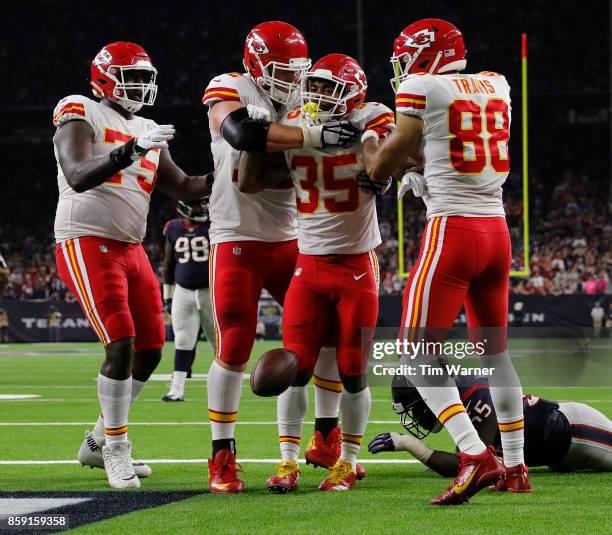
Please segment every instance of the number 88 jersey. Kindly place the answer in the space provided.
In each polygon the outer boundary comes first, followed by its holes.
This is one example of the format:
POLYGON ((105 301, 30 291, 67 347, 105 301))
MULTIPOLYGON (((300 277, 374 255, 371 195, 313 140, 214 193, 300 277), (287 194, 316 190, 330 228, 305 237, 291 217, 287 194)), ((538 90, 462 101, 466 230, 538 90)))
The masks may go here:
POLYGON ((200 289, 209 287, 209 222, 193 224, 180 217, 167 222, 164 228, 164 235, 168 241, 172 245, 175 262, 174 281, 181 287, 192 290, 200 289))
POLYGON ((419 74, 411 75, 401 83, 396 94, 396 109, 398 113, 420 117, 424 123, 421 149, 424 157, 424 174, 428 191, 423 197, 427 207, 427 217, 448 216, 505 216, 502 200, 502 186, 510 171, 509 140, 511 110, 510 89, 503 75, 484 71, 478 74, 419 74))
MULTIPOLYGON (((361 145, 359 141, 349 148, 331 147, 325 149, 307 148, 294 149, 285 152, 288 167, 295 187, 298 217, 298 245, 300 253, 311 255, 356 254, 370 251, 379 245, 381 241, 377 218, 375 196, 359 189, 356 178, 364 170, 361 145)), ((371 129, 383 137, 392 131, 395 125, 393 112, 384 105, 370 102, 359 105, 347 116, 343 117, 363 131, 371 129)), ((281 123, 298 127, 303 119, 301 111, 297 109, 283 116, 281 123)))

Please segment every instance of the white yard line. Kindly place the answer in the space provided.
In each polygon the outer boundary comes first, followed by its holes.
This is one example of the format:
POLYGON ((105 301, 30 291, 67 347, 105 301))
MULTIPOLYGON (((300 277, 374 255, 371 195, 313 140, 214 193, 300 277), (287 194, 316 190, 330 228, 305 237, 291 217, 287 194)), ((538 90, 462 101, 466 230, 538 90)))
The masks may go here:
MULTIPOLYGON (((10 466, 27 465, 68 465, 81 464, 76 460, 0 460, 0 465, 10 466)), ((208 462, 208 459, 142 459, 139 461, 149 464, 203 464, 208 462)), ((364 460, 360 459, 359 464, 418 464, 420 461, 413 459, 370 459, 364 460)), ((238 459, 237 462, 242 463, 265 463, 278 464, 279 458, 271 458, 269 459, 238 459)), ((298 461, 303 464, 305 461, 301 459, 298 461)))
MULTIPOLYGON (((95 422, 0 422, 0 427, 44 427, 67 426, 92 426, 95 422)), ((201 421, 179 422, 129 422, 129 426, 206 426, 210 425, 210 421, 201 421)), ((257 426, 264 425, 277 425, 277 421, 238 421, 236 425, 253 425, 257 426)), ((397 424, 399 420, 375 420, 367 422, 370 424, 397 424)), ((305 425, 314 425, 314 421, 304 422, 305 425)))

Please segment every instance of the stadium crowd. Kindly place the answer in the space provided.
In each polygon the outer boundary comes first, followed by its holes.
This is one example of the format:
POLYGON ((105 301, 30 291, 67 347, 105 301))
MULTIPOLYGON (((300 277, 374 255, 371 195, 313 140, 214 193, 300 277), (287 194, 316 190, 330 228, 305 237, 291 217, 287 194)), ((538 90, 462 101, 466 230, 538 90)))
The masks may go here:
MULTIPOLYGON (((612 223, 610 219, 610 208, 606 200, 585 189, 585 181, 568 177, 557 185, 550 199, 545 202, 538 195, 532 198, 530 246, 530 277, 513 279, 511 291, 518 294, 554 295, 580 293, 591 294, 612 294, 610 279, 612 272, 612 223)), ((52 219, 41 221, 41 226, 35 230, 28 226, 3 225, 0 231, 0 249, 11 269, 9 281, 0 291, 1 299, 32 299, 69 300, 73 299, 57 275, 54 257, 55 246, 52 235, 52 219)), ((381 294, 390 295, 402 293, 405 280, 399 273, 399 256, 397 204, 393 190, 377 202, 382 242, 377 251, 381 267, 381 294)), ((420 200, 407 195, 404 202, 404 271, 410 271, 418 255, 421 234, 425 223, 425 212, 420 200)), ((173 216, 173 205, 158 198, 149 216, 149 232, 145 243, 149 257, 161 282, 162 277, 163 241, 161 230, 164 222, 173 216)), ((506 201, 507 217, 515 247, 512 269, 522 270, 522 202, 509 186, 506 201)), ((510 177, 510 187, 517 178, 510 177)))

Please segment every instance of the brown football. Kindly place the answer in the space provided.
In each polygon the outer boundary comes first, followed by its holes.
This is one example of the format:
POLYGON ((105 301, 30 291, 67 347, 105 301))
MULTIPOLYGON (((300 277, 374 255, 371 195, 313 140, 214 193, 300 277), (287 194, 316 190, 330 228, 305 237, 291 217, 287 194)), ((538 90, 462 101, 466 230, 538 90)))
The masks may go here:
POLYGON ((284 392, 295 380, 298 370, 298 362, 297 355, 293 351, 282 348, 278 348, 267 351, 263 354, 256 363, 251 372, 250 379, 251 388, 254 393, 259 396, 266 397, 277 396, 284 392))

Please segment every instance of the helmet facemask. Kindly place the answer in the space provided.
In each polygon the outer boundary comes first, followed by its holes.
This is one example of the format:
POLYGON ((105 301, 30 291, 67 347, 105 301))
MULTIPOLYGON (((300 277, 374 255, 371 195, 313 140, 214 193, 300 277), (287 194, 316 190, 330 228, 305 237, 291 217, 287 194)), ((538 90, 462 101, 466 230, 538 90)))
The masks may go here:
POLYGON ((208 204, 209 200, 207 196, 206 198, 198 199, 190 201, 178 201, 177 206, 177 212, 183 217, 195 223, 203 223, 209 220, 209 206, 208 204))
POLYGON ((135 113, 141 109, 143 105, 150 106, 154 104, 157 94, 158 87, 156 83, 157 70, 150 64, 124 66, 116 65, 110 65, 105 74, 109 78, 115 83, 112 94, 112 100, 114 101, 127 111, 131 113, 135 113), (141 73, 145 73, 145 78, 148 77, 148 81, 139 82, 129 81, 136 72, 141 73), (140 98, 137 97, 139 92, 140 98))
POLYGON ((436 418, 423 400, 419 399, 408 403, 397 402, 392 405, 393 411, 400 416, 400 424, 411 434, 421 440, 430 434, 439 432, 443 426, 436 418))
POLYGON ((308 58, 291 58, 288 63, 276 61, 271 61, 264 65, 258 55, 257 60, 262 74, 256 80, 257 84, 264 90, 273 101, 283 105, 289 105, 296 102, 299 97, 300 86, 304 77, 311 65, 311 60, 308 58))
POLYGON ((348 102, 357 96, 366 86, 362 85, 361 87, 354 83, 345 81, 326 70, 317 70, 307 74, 304 79, 301 97, 301 106, 306 120, 313 124, 321 124, 331 119, 343 116, 349 112, 348 102), (312 86, 318 82, 323 82, 324 86, 318 91, 312 86))

